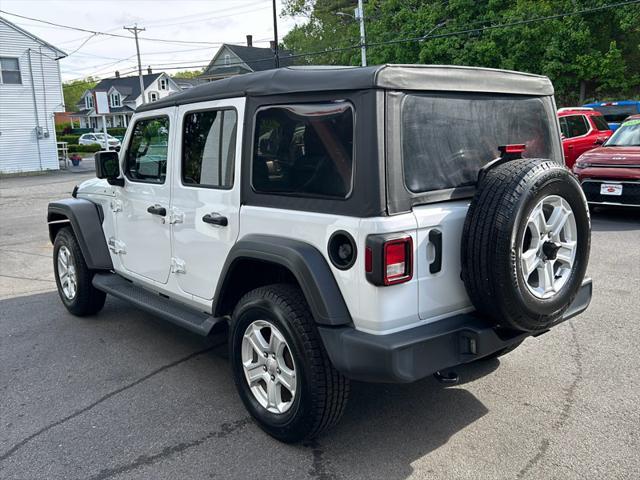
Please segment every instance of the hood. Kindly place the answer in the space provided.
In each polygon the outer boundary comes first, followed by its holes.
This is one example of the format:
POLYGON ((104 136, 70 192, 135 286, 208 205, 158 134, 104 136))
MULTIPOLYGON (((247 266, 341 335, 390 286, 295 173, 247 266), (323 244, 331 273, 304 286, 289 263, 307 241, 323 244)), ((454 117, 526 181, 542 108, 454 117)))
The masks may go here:
POLYGON ((78 195, 89 194, 106 195, 113 196, 114 192, 112 191, 114 190, 112 186, 108 184, 107 180, 103 179, 93 178, 85 181, 81 183, 78 187, 78 195))
POLYGON ((597 165, 601 165, 640 166, 640 147, 607 147, 606 146, 596 148, 585 153, 578 158, 578 162, 586 162, 597 165))

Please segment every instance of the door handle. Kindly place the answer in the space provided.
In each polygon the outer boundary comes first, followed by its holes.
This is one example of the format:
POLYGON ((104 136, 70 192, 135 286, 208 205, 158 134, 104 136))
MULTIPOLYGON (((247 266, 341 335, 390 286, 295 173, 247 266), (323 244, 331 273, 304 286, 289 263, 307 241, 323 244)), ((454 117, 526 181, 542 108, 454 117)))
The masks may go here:
POLYGON ((434 274, 440 272, 442 267, 442 232, 436 229, 432 229, 434 230, 430 230, 428 237, 429 242, 434 246, 435 255, 433 261, 429 265, 429 270, 431 274, 434 274))
POLYGON ((225 227, 228 225, 228 221, 227 217, 226 217, 214 212, 215 213, 205 214, 202 218, 202 222, 206 223, 225 227))
POLYGON ((167 213, 166 208, 156 204, 157 205, 150 206, 147 208, 147 212, 154 215, 158 215, 164 217, 167 213))

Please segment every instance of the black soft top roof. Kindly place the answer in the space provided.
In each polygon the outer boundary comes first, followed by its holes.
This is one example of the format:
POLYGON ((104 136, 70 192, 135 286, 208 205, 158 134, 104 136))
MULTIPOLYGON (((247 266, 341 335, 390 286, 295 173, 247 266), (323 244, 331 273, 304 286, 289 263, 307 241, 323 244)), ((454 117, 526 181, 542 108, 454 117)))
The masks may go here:
POLYGON ((382 65, 367 67, 340 67, 334 66, 292 67, 282 68, 234 76, 224 79, 214 81, 139 107, 137 111, 147 111, 167 107, 219 99, 250 96, 282 95, 307 92, 357 90, 374 88, 385 89, 429 91, 465 91, 530 95, 553 95, 553 86, 547 77, 511 71, 471 67, 424 65, 382 65))

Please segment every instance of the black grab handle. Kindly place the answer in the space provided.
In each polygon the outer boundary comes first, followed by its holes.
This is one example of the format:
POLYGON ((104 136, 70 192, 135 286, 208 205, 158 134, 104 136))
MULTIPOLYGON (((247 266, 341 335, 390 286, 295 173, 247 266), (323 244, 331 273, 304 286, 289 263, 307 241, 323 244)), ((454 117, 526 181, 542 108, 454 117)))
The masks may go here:
POLYGON ((206 214, 202 217, 202 221, 205 223, 222 226, 227 226, 228 224, 228 218, 217 213, 209 213, 211 214, 206 214))
POLYGON ((152 205, 147 208, 147 212, 154 215, 165 216, 166 216, 166 208, 159 205, 152 205))
POLYGON ((434 261, 429 264, 429 270, 431 274, 433 274, 441 271, 442 265, 442 232, 436 229, 430 231, 428 236, 429 242, 434 245, 435 253, 434 261))

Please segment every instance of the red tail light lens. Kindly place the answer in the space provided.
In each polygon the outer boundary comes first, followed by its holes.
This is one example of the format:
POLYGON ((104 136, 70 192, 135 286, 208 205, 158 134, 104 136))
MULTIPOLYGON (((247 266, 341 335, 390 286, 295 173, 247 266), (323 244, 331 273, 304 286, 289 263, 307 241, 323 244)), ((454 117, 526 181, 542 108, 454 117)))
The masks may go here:
POLYGON ((412 255, 413 251, 412 244, 412 238, 408 236, 402 238, 389 241, 384 243, 383 250, 383 277, 385 285, 391 285, 409 281, 412 277, 412 255))

